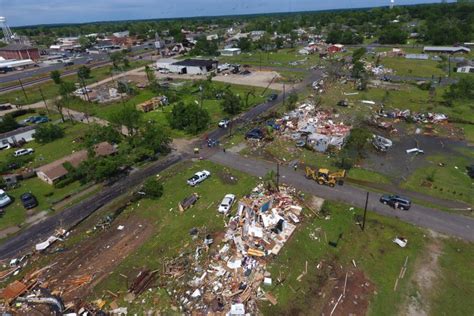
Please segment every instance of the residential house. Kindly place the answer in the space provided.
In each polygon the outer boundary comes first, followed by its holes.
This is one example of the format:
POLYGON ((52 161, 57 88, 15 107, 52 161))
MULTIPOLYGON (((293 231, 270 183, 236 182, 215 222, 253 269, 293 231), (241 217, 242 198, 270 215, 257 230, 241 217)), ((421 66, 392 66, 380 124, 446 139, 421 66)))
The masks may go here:
POLYGON ((36 130, 36 126, 35 125, 31 125, 31 126, 22 127, 12 131, 0 134, 0 145, 4 145, 9 144, 13 145, 18 143, 27 142, 34 140, 34 135, 36 130))
MULTIPOLYGON (((41 167, 36 170, 38 178, 47 183, 52 185, 67 176, 68 170, 64 166, 65 163, 70 163, 73 167, 77 168, 82 162, 87 160, 88 156, 88 152, 84 149, 67 156, 48 164, 41 167)), ((112 155, 116 153, 117 149, 111 144, 106 142, 102 142, 94 146, 95 155, 103 157, 112 155)))
POLYGON ((423 50, 423 52, 428 53, 444 53, 448 54, 461 53, 469 53, 471 50, 469 48, 461 46, 425 46, 423 50))

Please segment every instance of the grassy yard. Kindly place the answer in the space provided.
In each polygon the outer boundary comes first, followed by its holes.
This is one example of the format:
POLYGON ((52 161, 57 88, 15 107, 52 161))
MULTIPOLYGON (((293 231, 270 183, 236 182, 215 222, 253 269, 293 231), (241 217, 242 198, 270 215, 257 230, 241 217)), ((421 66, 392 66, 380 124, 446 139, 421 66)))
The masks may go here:
MULTIPOLYGON (((262 304, 263 314, 268 315, 298 314, 305 315, 321 313, 321 297, 317 294, 323 291, 328 299, 328 277, 334 277, 334 273, 330 276, 324 272, 328 265, 335 266, 350 270, 354 268, 352 260, 356 262, 357 267, 374 286, 377 294, 370 295, 369 315, 397 315, 400 308, 406 298, 410 284, 409 279, 413 271, 413 265, 423 246, 423 232, 416 228, 393 219, 385 218, 369 212, 365 233, 355 224, 353 218, 354 214, 363 214, 361 209, 351 210, 350 206, 326 201, 324 208, 331 218, 327 220, 313 217, 307 219, 273 262, 270 267, 273 279, 279 278, 283 283, 270 289, 278 301, 277 305, 262 304), (394 284, 407 255, 409 259, 408 264, 407 275, 399 282, 397 292, 393 291, 394 284), (410 243, 408 247, 403 249, 393 244, 391 240, 398 235, 409 236, 410 243), (305 269, 306 261, 308 265, 308 274, 302 277, 301 282, 296 279, 305 269), (342 233, 336 248, 328 245, 329 240, 335 242, 342 233), (316 267, 319 263, 323 264, 319 271, 316 267)), ((330 285, 329 292, 333 289, 330 285)))
MULTIPOLYGON (((134 253, 123 261, 118 268, 96 287, 95 293, 102 293, 106 290, 114 291, 125 290, 123 280, 120 273, 132 276, 139 269, 145 266, 154 269, 161 269, 163 262, 166 258, 171 258, 179 255, 192 240, 188 232, 195 227, 208 233, 223 231, 224 227, 224 219, 216 212, 216 207, 226 193, 233 193, 239 198, 248 193, 256 185, 256 179, 242 173, 227 169, 206 161, 199 161, 191 166, 184 164, 179 165, 165 172, 162 176, 164 180, 164 194, 159 201, 144 200, 140 201, 139 205, 131 207, 124 212, 123 216, 139 216, 155 226, 156 233, 134 253), (184 183, 193 173, 202 169, 206 169, 212 172, 212 177, 193 189, 184 183), (181 214, 178 209, 178 202, 196 191, 200 196, 198 202, 190 209, 181 214), (237 179, 236 184, 232 184, 227 180, 230 173, 237 179)), ((146 294, 161 298, 159 302, 168 301, 167 293, 158 289, 146 294)), ((138 304, 130 305, 126 303, 121 303, 129 306, 129 311, 143 312, 148 306, 138 304)), ((160 304, 161 308, 166 309, 165 304, 160 304)), ((149 305, 154 302, 147 299, 149 305)))
POLYGON ((417 60, 407 59, 403 57, 386 57, 381 59, 381 64, 388 68, 393 69, 396 75, 401 76, 425 77, 430 78, 433 76, 436 77, 442 76, 443 78, 446 74, 446 72, 436 66, 440 63, 432 60, 417 60))
MULTIPOLYGON (((34 168, 44 165, 70 154, 81 148, 81 143, 77 140, 84 135, 87 125, 80 123, 73 123, 67 122, 65 123, 58 123, 65 129, 65 136, 62 138, 46 144, 40 144, 35 141, 30 142, 23 147, 28 148, 33 148, 35 151, 33 161, 27 166, 34 168)), ((12 148, 10 149, 0 151, 0 159, 4 160, 13 154, 16 149, 12 148)))
POLYGON ((20 182, 20 186, 14 189, 7 191, 7 194, 14 199, 14 202, 5 208, 6 214, 0 218, 0 230, 9 227, 18 225, 22 226, 27 217, 27 212, 21 204, 20 197, 23 193, 30 192, 34 194, 38 201, 39 205, 34 209, 32 214, 35 214, 41 211, 50 211, 54 204, 63 198, 69 195, 80 191, 82 188, 79 182, 75 182, 63 188, 58 189, 42 181, 39 178, 35 177, 20 182))
POLYGON ((402 185, 403 188, 421 192, 441 198, 464 201, 470 204, 474 204, 474 188, 471 180, 467 174, 465 167, 472 162, 472 151, 466 148, 465 152, 461 152, 457 155, 444 156, 440 155, 427 157, 427 161, 432 165, 427 167, 416 170, 402 185), (439 166, 440 163, 444 163, 443 167, 439 166))
POLYGON ((474 243, 468 243, 453 239, 444 240, 443 252, 439 260, 440 270, 438 274, 439 279, 434 287, 431 310, 431 315, 441 316, 444 315, 470 315, 474 309, 474 300, 468 298, 474 297, 474 243))

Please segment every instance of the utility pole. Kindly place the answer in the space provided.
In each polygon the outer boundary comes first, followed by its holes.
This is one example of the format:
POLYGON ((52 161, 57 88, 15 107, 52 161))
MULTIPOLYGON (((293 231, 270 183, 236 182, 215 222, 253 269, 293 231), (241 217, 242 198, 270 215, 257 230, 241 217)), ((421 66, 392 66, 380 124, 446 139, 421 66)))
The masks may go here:
POLYGON ((280 165, 278 161, 277 164, 277 174, 276 176, 277 180, 276 178, 277 182, 276 180, 277 184, 277 191, 279 191, 280 174, 279 170, 280 172, 280 165))
POLYGON ((24 88, 22 81, 19 79, 18 80, 19 82, 22 90, 25 97, 26 101, 28 101, 28 97, 24 88))
POLYGON ((262 54, 261 50, 259 54, 260 58, 260 67, 259 67, 261 72, 262 68, 262 54))
POLYGON ((283 84, 283 106, 285 106, 286 91, 286 87, 284 82, 283 84))
POLYGON ((369 192, 367 192, 365 206, 364 211, 363 222, 362 227, 362 231, 364 231, 365 227, 366 219, 367 209, 369 196, 369 192))
POLYGON ((39 91, 45 106, 45 108, 49 117, 50 114, 49 109, 47 105, 47 103, 42 90, 40 86, 39 88, 39 91))
POLYGON ((229 120, 229 137, 233 136, 232 135, 232 120, 229 120))

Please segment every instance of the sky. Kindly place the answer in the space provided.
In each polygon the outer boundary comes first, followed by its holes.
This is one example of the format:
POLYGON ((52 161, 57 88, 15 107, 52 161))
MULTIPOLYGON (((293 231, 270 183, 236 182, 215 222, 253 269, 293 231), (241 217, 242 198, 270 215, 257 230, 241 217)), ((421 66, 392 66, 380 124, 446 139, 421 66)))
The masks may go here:
MULTIPOLYGON (((126 20, 143 19, 206 16, 246 14, 261 13, 302 11, 382 6, 389 5, 390 0, 260 0, 0 0, 0 16, 6 16, 9 26, 63 23, 74 23, 100 21, 126 20)), ((397 5, 440 2, 433 0, 395 0, 397 5)))

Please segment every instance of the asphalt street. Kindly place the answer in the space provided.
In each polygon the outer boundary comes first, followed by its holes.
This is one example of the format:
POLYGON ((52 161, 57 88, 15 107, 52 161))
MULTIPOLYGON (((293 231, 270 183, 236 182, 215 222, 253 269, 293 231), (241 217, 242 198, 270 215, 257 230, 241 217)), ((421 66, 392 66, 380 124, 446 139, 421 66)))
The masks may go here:
MULTIPOLYGON (((395 210, 388 206, 384 205, 379 202, 380 194, 371 192, 369 195, 368 210, 387 216, 395 217, 403 221, 448 235, 455 236, 470 241, 474 241, 474 219, 453 214, 426 207, 421 205, 413 204, 409 211, 395 210)), ((347 184, 331 188, 327 186, 317 184, 315 181, 306 179, 303 170, 297 170, 296 172, 292 169, 284 166, 280 166, 281 182, 289 184, 300 190, 328 200, 338 201, 343 202, 356 207, 364 208, 367 191, 347 184)), ((209 158, 213 162, 248 173, 255 176, 263 177, 268 171, 272 170, 276 171, 276 164, 260 160, 243 157, 237 154, 229 152, 224 153, 219 151, 209 158)))

